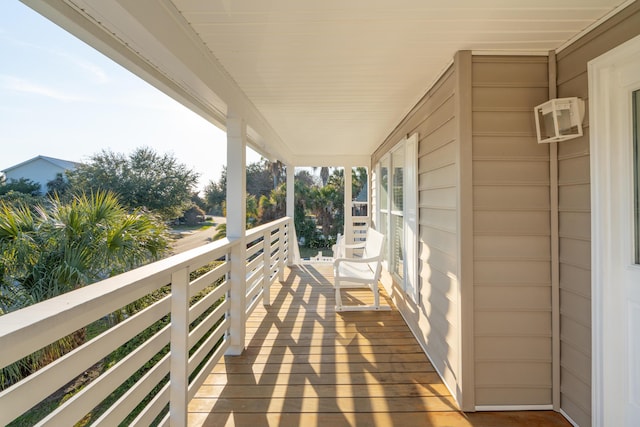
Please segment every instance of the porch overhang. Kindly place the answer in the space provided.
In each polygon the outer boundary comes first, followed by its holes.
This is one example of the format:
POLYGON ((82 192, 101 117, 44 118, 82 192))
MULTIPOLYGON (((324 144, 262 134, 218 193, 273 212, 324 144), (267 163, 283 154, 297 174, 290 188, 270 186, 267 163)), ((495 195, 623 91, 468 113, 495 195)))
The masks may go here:
POLYGON ((553 0, 535 2, 491 0, 479 7, 475 0, 465 0, 445 5, 438 1, 406 0, 402 2, 285 2, 250 0, 241 2, 193 0, 22 0, 28 5, 164 92, 224 130, 229 111, 244 118, 247 124, 248 145, 269 159, 295 165, 341 165, 345 163, 368 164, 367 159, 437 79, 459 49, 508 54, 544 54, 561 46, 588 28, 631 2, 618 0, 568 0, 559 5, 553 0))

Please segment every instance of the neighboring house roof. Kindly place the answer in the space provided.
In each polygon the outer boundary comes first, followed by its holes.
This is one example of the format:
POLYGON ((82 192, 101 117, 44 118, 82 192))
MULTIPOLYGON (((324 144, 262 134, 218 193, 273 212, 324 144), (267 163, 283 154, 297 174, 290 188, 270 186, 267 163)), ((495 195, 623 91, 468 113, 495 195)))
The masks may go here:
POLYGON ((5 169, 2 172, 6 173, 23 166, 28 164, 37 160, 44 160, 60 168, 67 170, 72 170, 76 168, 81 163, 40 155, 35 157, 18 164, 5 169))

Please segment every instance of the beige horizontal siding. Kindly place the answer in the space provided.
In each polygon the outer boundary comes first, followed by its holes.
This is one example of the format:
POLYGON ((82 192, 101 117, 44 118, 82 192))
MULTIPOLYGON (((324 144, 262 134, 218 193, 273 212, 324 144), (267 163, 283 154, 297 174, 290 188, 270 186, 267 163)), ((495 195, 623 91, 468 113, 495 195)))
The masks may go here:
POLYGON ((372 160, 375 164, 406 135, 419 133, 418 158, 419 260, 419 281, 421 306, 417 308, 411 300, 407 299, 399 286, 394 283, 394 290, 391 294, 396 304, 426 350, 433 364, 451 390, 460 390, 460 344, 458 262, 457 208, 458 180, 458 147, 456 138, 457 122, 455 115, 455 67, 452 66, 414 108, 374 154, 372 160))
POLYGON ((477 361, 487 361, 492 359, 497 351, 507 360, 547 360, 551 351, 551 345, 549 340, 546 336, 538 337, 514 337, 495 336, 491 337, 487 337, 475 344, 475 353, 477 361))
POLYGON ((473 60, 473 178, 474 240, 475 381, 476 405, 542 405, 551 403, 551 323, 549 163, 548 146, 537 145, 531 111, 534 107, 548 98, 547 58, 541 57, 497 57, 475 56, 473 60))
POLYGON ((494 86, 489 86, 479 87, 474 85, 473 92, 473 99, 477 101, 474 103, 475 111, 495 112, 514 111, 530 113, 529 107, 547 96, 548 89, 545 84, 540 87, 500 87, 498 92, 494 86), (510 105, 507 109, 504 105, 510 105))
POLYGON ((457 179, 456 162, 457 151, 454 89, 455 83, 455 71, 453 67, 429 95, 429 101, 423 104, 421 113, 425 118, 418 123, 416 130, 420 134, 418 167, 419 171, 418 191, 419 223, 420 271, 421 292, 423 304, 420 325, 430 324, 431 333, 423 335, 426 348, 438 371, 443 374, 445 382, 451 386, 458 387, 460 347, 459 342, 460 329, 459 320, 459 285, 457 275, 457 179))
POLYGON ((561 407, 579 426, 591 426, 591 239, 589 142, 588 83, 587 62, 640 33, 640 3, 636 2, 589 33, 557 55, 557 81, 558 97, 577 96, 587 101, 587 110, 584 123, 584 137, 558 144, 559 206, 561 317, 561 407))
MULTIPOLYGON (((534 121, 532 120, 530 111, 514 111, 506 110, 504 111, 482 111, 474 112, 473 117, 473 134, 479 136, 528 136, 535 135, 535 128, 534 121)), ((532 111, 535 105, 531 106, 532 111)))
POLYGON ((474 281, 476 286, 483 284, 500 284, 504 286, 515 286, 518 284, 538 284, 542 286, 548 286, 548 280, 550 276, 550 263, 546 260, 512 260, 506 263, 501 260, 483 260, 474 262, 474 281), (524 270, 527 274, 523 275, 524 270))
POLYGON ((508 299, 511 303, 510 309, 514 311, 519 311, 523 310, 532 311, 542 311, 547 310, 549 301, 551 297, 549 287, 542 285, 521 284, 511 286, 487 285, 477 286, 474 295, 477 311, 505 310, 499 303, 504 298, 508 299))
POLYGON ((549 235, 550 221, 548 213, 542 210, 538 211, 511 211, 507 212, 499 211, 477 211, 474 217, 474 225, 477 230, 476 235, 480 235, 484 234, 496 236, 501 234, 510 235, 549 235))
POLYGON ((521 402, 514 405, 527 405, 533 401, 547 401, 551 399, 550 391, 548 386, 544 385, 537 387, 533 386, 529 386, 525 388, 513 388, 506 385, 501 385, 493 387, 486 387, 484 386, 476 387, 476 399, 480 401, 492 401, 501 402, 506 401, 521 402))
POLYGON ((487 136, 475 135, 473 139, 474 141, 473 153, 475 159, 493 158, 497 155, 503 158, 517 158, 530 160, 539 159, 544 159, 548 157, 548 146, 537 144, 534 136, 528 135, 521 137, 513 136, 491 135, 487 136))
POLYGON ((481 183, 487 185, 495 184, 499 186, 510 185, 542 185, 547 187, 549 183, 549 161, 537 159, 531 160, 524 160, 520 158, 505 158, 503 157, 490 160, 480 159, 474 159, 474 182, 478 185, 481 183))

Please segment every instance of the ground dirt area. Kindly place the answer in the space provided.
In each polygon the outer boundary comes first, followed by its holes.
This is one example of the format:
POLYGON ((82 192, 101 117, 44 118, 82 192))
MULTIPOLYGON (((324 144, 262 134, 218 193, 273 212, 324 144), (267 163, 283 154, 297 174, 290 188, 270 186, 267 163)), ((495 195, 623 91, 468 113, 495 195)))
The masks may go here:
POLYGON ((178 254, 211 242, 213 237, 217 233, 216 229, 217 225, 226 223, 226 217, 212 217, 215 225, 204 230, 198 230, 182 232, 180 238, 176 239, 172 245, 172 254, 178 254))

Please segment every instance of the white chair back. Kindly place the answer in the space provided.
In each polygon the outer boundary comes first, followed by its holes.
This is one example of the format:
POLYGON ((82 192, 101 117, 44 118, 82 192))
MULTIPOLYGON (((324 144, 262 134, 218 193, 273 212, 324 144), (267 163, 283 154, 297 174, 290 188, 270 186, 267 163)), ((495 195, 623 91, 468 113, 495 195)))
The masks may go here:
POLYGON ((390 306, 381 306, 380 302, 378 284, 382 267, 382 261, 385 238, 383 234, 369 227, 367 230, 363 253, 361 258, 336 258, 334 262, 334 272, 336 303, 336 311, 373 310, 389 310, 390 306), (374 304, 370 305, 343 306, 340 289, 345 288, 352 288, 354 287, 367 287, 373 292, 374 300, 374 304))
POLYGON ((383 234, 371 228, 368 228, 366 236, 365 247, 364 246, 363 258, 376 258, 368 264, 374 273, 379 266, 382 259, 384 242, 385 239, 383 234))

